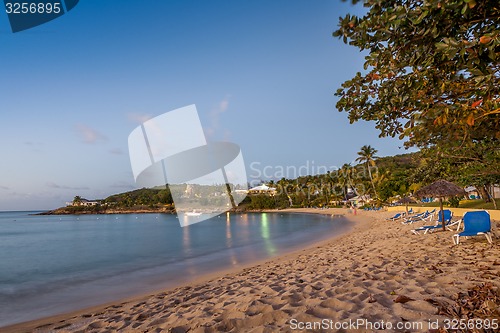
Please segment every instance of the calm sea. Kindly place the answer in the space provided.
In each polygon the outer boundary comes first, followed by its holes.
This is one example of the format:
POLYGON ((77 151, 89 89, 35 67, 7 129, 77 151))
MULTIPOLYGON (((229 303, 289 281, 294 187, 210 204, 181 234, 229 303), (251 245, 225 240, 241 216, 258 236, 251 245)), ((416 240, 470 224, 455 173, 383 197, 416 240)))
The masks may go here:
POLYGON ((195 279, 205 274, 241 266, 256 260, 270 258, 346 231, 350 227, 344 219, 318 215, 286 214, 275 213, 225 214, 200 223, 181 228, 175 215, 163 214, 56 216, 35 216, 30 212, 0 212, 0 326, 21 322, 70 311, 178 285, 195 279))

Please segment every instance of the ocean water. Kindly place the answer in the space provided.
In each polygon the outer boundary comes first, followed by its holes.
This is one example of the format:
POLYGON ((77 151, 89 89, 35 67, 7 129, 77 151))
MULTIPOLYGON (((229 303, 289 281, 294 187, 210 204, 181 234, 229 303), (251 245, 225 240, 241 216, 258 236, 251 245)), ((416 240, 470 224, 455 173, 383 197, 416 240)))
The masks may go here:
POLYGON ((268 213, 224 214, 206 221, 181 228, 175 215, 165 214, 92 215, 70 216, 36 216, 29 212, 0 212, 0 327, 56 314, 63 313, 179 285, 188 282, 206 274, 242 266, 257 260, 267 259, 347 231, 350 226, 345 219, 318 215, 268 213))

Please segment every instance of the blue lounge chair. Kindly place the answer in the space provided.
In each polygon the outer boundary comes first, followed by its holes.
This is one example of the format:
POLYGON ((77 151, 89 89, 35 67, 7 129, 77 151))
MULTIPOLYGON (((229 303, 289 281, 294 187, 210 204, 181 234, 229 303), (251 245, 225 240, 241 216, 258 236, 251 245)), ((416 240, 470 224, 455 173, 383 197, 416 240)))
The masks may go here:
MULTIPOLYGON (((428 232, 432 232, 441 228, 442 228, 442 220, 443 222, 442 216, 440 212, 438 212, 438 220, 437 220, 435 225, 429 226, 423 226, 419 228, 413 230, 411 231, 415 234, 419 234, 420 231, 424 231, 424 234, 427 234, 428 232)), ((458 221, 452 222, 453 212, 449 210, 443 210, 444 216, 445 227, 446 229, 452 231, 451 227, 460 223, 460 221, 458 221)))
POLYGON ((464 230, 460 233, 453 235, 453 242, 458 246, 460 237, 466 237, 484 235, 489 243, 492 244, 491 225, 490 214, 486 211, 475 211, 473 212, 468 212, 463 216, 462 220, 464 224, 464 230))
POLYGON ((411 224, 416 222, 425 221, 432 221, 433 215, 435 211, 436 210, 434 210, 430 212, 428 211, 414 215, 405 219, 406 220, 402 221, 402 224, 411 224))
POLYGON ((403 213, 398 213, 393 216, 385 219, 387 220, 391 220, 393 221, 399 219, 403 217, 403 213))
POLYGON ((442 223, 443 221, 443 216, 444 214, 444 221, 445 223, 449 223, 451 220, 453 216, 453 212, 451 210, 447 209, 445 209, 444 211, 443 209, 443 214, 440 213, 442 212, 440 211, 437 212, 438 219, 437 223, 442 223))
POLYGON ((428 211, 420 213, 419 213, 413 216, 405 218, 402 222, 402 224, 410 224, 419 221, 421 221, 421 219, 429 217, 428 216, 428 211))

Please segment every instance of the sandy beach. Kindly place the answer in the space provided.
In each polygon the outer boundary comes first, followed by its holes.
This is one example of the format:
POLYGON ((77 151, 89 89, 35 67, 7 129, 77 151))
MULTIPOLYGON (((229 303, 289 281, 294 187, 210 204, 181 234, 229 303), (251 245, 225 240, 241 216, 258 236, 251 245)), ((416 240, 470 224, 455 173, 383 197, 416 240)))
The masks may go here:
MULTIPOLYGON (((128 300, 67 314, 2 328, 2 332, 259 332, 289 332, 310 331, 325 332, 346 331, 371 332, 384 328, 388 331, 428 331, 447 324, 447 318, 469 313, 469 318, 500 318, 499 304, 500 268, 500 246, 495 236, 493 245, 488 244, 484 237, 464 240, 457 247, 452 244, 452 232, 437 232, 425 235, 413 235, 410 230, 423 224, 402 225, 399 221, 385 221, 394 212, 372 212, 358 211, 356 215, 346 209, 290 209, 289 212, 346 215, 353 223, 352 232, 307 249, 298 251, 236 271, 205 278, 189 285, 132 300, 128 300)), ((493 223, 495 232, 499 221, 493 223)))

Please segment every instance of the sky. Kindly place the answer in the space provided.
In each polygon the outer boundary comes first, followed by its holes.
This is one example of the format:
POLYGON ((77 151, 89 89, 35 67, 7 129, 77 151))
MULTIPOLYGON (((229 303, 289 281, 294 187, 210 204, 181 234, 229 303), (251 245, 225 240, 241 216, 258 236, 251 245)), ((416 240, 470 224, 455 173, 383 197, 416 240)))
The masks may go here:
POLYGON ((164 1, 142 0, 84 0, 68 13, 50 22, 22 32, 12 33, 5 13, 0 12, 0 210, 44 210, 59 207, 77 195, 90 199, 99 198, 136 188, 129 158, 127 142, 129 134, 145 120, 191 104, 196 105, 208 141, 231 141, 240 146, 250 180, 271 177, 285 169, 311 173, 323 167, 331 169, 354 161, 361 146, 368 144, 378 149, 379 157, 405 153, 398 139, 380 139, 373 123, 361 122, 350 125, 346 114, 336 111, 334 91, 363 68, 364 54, 331 36, 341 15, 363 13, 362 6, 335 0, 233 0, 174 0, 164 1))

